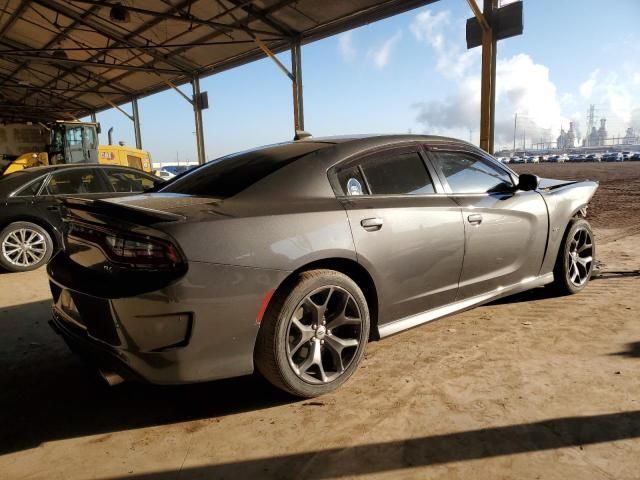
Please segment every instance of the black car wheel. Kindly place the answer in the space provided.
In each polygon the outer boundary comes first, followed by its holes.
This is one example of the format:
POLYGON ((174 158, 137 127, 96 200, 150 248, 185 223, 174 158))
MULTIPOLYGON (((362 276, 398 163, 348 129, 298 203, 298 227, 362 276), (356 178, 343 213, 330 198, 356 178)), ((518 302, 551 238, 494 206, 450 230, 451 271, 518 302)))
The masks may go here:
POLYGON ((47 263, 51 256, 53 251, 53 243, 49 234, 45 229, 38 225, 30 222, 24 222, 20 221, 11 223, 0 232, 0 265, 5 269, 12 272, 17 272, 33 270, 47 263))
POLYGON ((314 270, 301 273, 296 281, 275 295, 262 322, 257 341, 255 356, 256 365, 260 373, 275 386, 297 396, 309 398, 328 393, 338 388, 353 374, 362 359, 369 336, 370 320, 367 302, 361 290, 355 282, 344 274, 330 270, 314 270))
POLYGON ((591 277, 595 263, 595 240, 589 221, 580 218, 573 221, 568 228, 559 252, 554 271, 554 281, 553 285, 560 294, 575 294, 584 289, 591 277))

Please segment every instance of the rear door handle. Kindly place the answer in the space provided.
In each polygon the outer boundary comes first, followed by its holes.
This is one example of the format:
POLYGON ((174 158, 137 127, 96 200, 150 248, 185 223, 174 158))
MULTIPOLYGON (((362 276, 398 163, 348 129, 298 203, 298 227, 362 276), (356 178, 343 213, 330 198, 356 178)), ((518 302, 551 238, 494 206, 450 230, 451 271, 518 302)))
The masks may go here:
POLYGON ((363 228, 368 231, 376 231, 381 229, 383 225, 383 219, 379 218, 366 218, 368 219, 363 219, 360 223, 363 228))
POLYGON ((468 216, 468 222, 472 224, 479 224, 482 222, 483 218, 481 214, 472 214, 468 216))

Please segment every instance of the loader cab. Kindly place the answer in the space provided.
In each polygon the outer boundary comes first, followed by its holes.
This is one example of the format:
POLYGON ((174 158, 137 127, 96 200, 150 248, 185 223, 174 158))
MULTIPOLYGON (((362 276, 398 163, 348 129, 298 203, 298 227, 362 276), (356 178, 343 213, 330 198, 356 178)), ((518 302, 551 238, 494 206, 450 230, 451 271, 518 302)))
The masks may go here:
POLYGON ((95 123, 71 122, 57 122, 51 126, 49 153, 49 164, 56 164, 98 163, 98 134, 100 129, 99 124, 95 123))

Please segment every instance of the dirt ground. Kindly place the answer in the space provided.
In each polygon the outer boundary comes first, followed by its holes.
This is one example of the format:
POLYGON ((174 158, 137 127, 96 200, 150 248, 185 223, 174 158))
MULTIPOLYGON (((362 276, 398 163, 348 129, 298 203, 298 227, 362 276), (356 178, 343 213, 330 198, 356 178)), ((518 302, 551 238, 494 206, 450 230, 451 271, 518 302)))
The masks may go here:
POLYGON ((48 326, 49 294, 44 271, 0 275, 0 479, 248 479, 261 478, 508 479, 639 479, 640 471, 640 307, 637 297, 640 287, 640 162, 619 164, 526 165, 517 169, 555 178, 593 178, 601 182, 589 213, 598 239, 598 255, 605 267, 581 295, 555 298, 542 288, 435 322, 369 345, 364 363, 354 377, 339 392, 311 401, 292 400, 255 377, 170 388, 127 384, 108 389, 70 353, 48 326))

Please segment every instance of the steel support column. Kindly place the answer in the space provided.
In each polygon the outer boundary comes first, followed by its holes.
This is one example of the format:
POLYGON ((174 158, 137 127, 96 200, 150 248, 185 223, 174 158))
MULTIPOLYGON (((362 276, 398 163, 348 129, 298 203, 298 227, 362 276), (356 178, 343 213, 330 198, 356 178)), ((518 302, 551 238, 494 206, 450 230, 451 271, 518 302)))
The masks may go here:
POLYGON ((302 78, 301 44, 299 39, 297 39, 292 42, 291 48, 292 76, 293 76, 292 81, 294 120, 294 131, 304 131, 303 89, 302 78))
POLYGON ((483 12, 481 12, 475 0, 467 0, 482 29, 482 60, 481 83, 480 130, 480 147, 489 153, 493 153, 494 145, 495 76, 496 66, 496 55, 497 45, 491 22, 499 0, 483 0, 483 12))
POLYGON ((200 103, 200 90, 199 77, 195 75, 192 80, 193 96, 193 100, 192 102, 194 110, 196 132, 195 130, 197 147, 198 163, 202 165, 206 162, 202 116, 202 109, 200 103))
POLYGON ((97 117, 95 112, 93 112, 90 114, 91 122, 96 123, 97 123, 97 117))
MULTIPOLYGON (((488 117, 485 135, 487 139, 486 146, 482 148, 490 154, 494 154, 495 118, 496 71, 497 40, 492 27, 487 34, 483 35, 483 59, 482 72, 483 78, 489 75, 488 85, 483 81, 482 95, 488 95, 488 113, 484 112, 488 117), (490 51, 488 54, 484 52, 487 47, 490 51), (488 62, 486 66, 485 56, 488 62)), ((498 7, 498 0, 484 0, 483 9, 483 13, 490 26, 494 25, 494 18, 495 12, 498 7)))
POLYGON ((134 98, 131 103, 132 103, 133 120, 135 137, 136 147, 138 149, 142 149, 141 131, 138 104, 137 98, 134 98))

